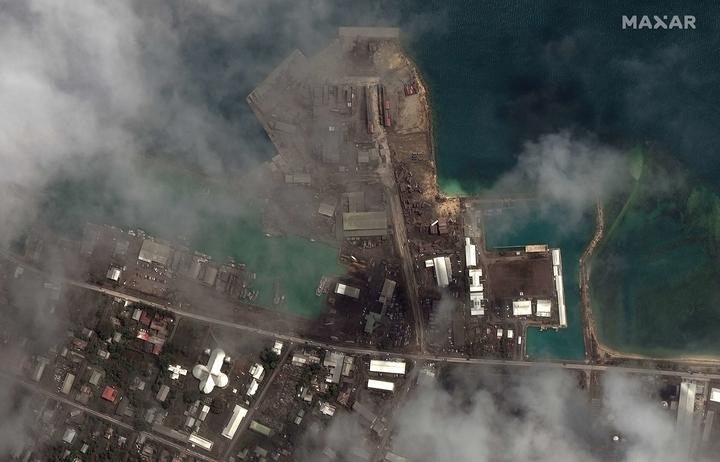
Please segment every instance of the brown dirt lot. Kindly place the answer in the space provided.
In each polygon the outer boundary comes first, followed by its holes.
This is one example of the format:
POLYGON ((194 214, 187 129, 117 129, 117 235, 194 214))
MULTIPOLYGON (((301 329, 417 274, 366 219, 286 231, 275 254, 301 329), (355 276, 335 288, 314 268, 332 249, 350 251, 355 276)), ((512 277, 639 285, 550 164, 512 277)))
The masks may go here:
POLYGON ((488 278, 491 282, 490 291, 492 298, 496 300, 507 300, 519 297, 521 291, 527 298, 553 298, 554 288, 552 268, 552 261, 548 255, 541 258, 499 258, 491 262, 488 267, 488 278))

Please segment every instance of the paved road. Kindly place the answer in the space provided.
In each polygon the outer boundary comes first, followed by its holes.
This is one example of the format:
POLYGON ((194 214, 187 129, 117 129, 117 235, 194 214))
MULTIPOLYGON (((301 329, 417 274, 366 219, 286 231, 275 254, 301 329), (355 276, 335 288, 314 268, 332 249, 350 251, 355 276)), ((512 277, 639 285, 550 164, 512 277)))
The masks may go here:
MULTIPOLYGON (((380 351, 374 348, 318 341, 305 338, 295 334, 286 334, 258 328, 230 321, 219 319, 193 312, 188 312, 170 305, 165 305, 110 289, 72 280, 64 279, 60 282, 115 297, 135 303, 140 303, 173 313, 177 316, 264 336, 271 337, 300 345, 329 349, 356 355, 375 355, 439 362, 509 367, 538 367, 559 368, 573 370, 598 371, 617 371, 642 374, 682 377, 690 376, 699 379, 707 379, 720 380, 720 374, 696 373, 688 371, 675 371, 625 366, 594 365, 581 362, 504 360, 479 358, 468 358, 464 356, 438 355, 423 353, 400 353, 380 351)), ((18 261, 16 262, 27 267, 25 263, 18 261)))
POLYGON ((112 416, 97 411, 43 388, 39 385, 35 383, 0 370, 0 379, 12 381, 33 392, 75 408, 95 417, 127 430, 146 435, 147 439, 153 440, 160 443, 173 448, 185 454, 207 462, 219 462, 215 459, 191 450, 182 445, 150 432, 139 432, 132 426, 112 416))
POLYGON ((169 311, 179 316, 217 325, 249 332, 259 335, 272 337, 296 344, 334 350, 357 355, 381 355, 427 361, 509 367, 539 367, 560 368, 572 370, 599 371, 608 371, 613 370, 632 373, 682 377, 691 376, 700 379, 713 379, 720 380, 720 374, 691 373, 687 371, 671 371, 637 367, 596 365, 577 362, 508 360, 477 358, 468 358, 464 356, 438 355, 423 353, 419 354, 387 352, 368 347, 353 346, 312 340, 295 335, 278 333, 233 322, 214 318, 196 313, 188 312, 172 307, 148 301, 112 290, 85 283, 70 281, 72 285, 92 290, 133 302, 145 304, 169 311))
POLYGON ((282 367, 287 360, 291 351, 294 346, 289 344, 279 361, 272 374, 265 383, 262 388, 260 393, 256 398, 246 415, 241 422, 232 441, 225 452, 221 460, 228 460, 234 448, 244 432, 248 427, 258 409, 262 403, 265 395, 276 378, 279 374, 282 367))
POLYGON ((388 158, 385 165, 378 170, 385 189, 385 195, 389 202, 395 245, 398 251, 409 300, 415 323, 415 331, 416 343, 422 352, 425 353, 424 324, 424 319, 418 298, 418 288, 414 266, 414 261, 408 245, 408 240, 403 211, 392 165, 392 159, 388 158))

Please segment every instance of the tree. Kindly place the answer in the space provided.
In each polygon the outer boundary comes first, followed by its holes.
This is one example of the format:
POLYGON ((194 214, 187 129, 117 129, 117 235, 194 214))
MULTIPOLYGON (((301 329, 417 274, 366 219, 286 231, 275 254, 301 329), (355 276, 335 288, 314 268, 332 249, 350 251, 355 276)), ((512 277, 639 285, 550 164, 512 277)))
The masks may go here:
POLYGON ((220 397, 217 397, 212 400, 211 405, 211 412, 215 414, 219 414, 223 412, 225 409, 227 405, 226 401, 220 397))
POLYGON ((103 340, 106 340, 112 337, 114 330, 113 323, 106 319, 101 319, 98 323, 95 330, 99 338, 103 340))
POLYGON ((196 401, 200 398, 200 392, 198 389, 194 388, 193 389, 185 390, 183 393, 183 400, 186 404, 190 404, 196 401))
POLYGON ((279 355, 269 348, 264 348, 266 349, 262 350, 259 356, 262 363, 268 369, 273 369, 278 366, 279 359, 279 355))

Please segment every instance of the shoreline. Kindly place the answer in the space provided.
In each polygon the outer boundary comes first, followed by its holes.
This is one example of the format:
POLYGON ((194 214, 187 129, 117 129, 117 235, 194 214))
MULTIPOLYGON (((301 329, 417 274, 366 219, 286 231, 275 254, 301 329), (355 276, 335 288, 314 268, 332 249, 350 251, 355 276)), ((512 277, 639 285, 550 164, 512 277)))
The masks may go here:
POLYGON ((720 356, 696 354, 661 357, 619 350, 611 347, 599 339, 597 326, 592 311, 590 289, 590 262, 597 246, 601 243, 604 236, 604 210, 602 205, 599 201, 596 205, 596 225, 595 232, 579 261, 579 278, 583 327, 583 335, 585 344, 586 356, 591 362, 601 364, 614 361, 640 360, 645 361, 682 363, 686 364, 720 366, 720 356))

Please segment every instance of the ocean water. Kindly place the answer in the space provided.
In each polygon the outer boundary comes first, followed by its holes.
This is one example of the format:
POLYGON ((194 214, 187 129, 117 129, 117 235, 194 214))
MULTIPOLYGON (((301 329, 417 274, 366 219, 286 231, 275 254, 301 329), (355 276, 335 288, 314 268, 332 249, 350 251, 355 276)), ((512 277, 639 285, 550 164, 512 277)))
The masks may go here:
POLYGON ((157 237, 183 242, 190 247, 212 256, 219 262, 230 256, 237 262, 246 264, 249 271, 257 274, 250 286, 260 292, 254 303, 273 309, 274 286, 278 283, 281 293, 286 297, 281 307, 297 315, 314 318, 325 310, 324 299, 316 296, 315 290, 322 275, 343 275, 344 269, 337 261, 337 249, 324 244, 292 236, 267 236, 262 228, 261 205, 255 198, 241 196, 229 181, 209 181, 205 178, 179 170, 156 166, 148 166, 134 184, 153 185, 152 194, 130 201, 128 194, 106 186, 113 174, 102 169, 91 176, 59 181, 48 186, 40 212, 43 220, 60 233, 75 238, 80 237, 84 222, 107 223, 126 229, 140 228, 157 237))
MULTIPOLYGON (((626 1, 470 1, 408 0, 365 2, 343 0, 321 12, 322 20, 313 22, 313 33, 299 33, 303 25, 289 8, 271 12, 276 26, 241 32, 242 40, 228 40, 227 31, 191 18, 193 33, 182 39, 188 70, 208 108, 237 124, 237 132, 247 150, 265 158, 271 155, 272 147, 243 98, 296 45, 311 54, 335 34, 337 25, 396 25, 403 28, 405 45, 420 68, 431 92, 439 181, 447 193, 471 193, 483 190, 514 167, 525 143, 562 129, 618 147, 649 146, 649 157, 658 151, 675 158, 694 180, 716 192, 720 189, 720 163, 716 148, 720 143, 720 5, 715 2, 626 1), (621 16, 636 14, 696 15, 697 30, 621 30, 621 16)), ((710 344, 701 340, 720 328, 720 322, 708 303, 717 297, 716 285, 696 276, 709 274, 718 264, 705 247, 696 247, 697 232, 673 240, 682 229, 681 203, 672 211, 654 210, 649 201, 638 210, 627 212, 614 237, 603 249, 603 258, 623 262, 614 266, 612 276, 598 279, 603 295, 621 289, 622 299, 599 298, 596 315, 601 321, 601 336, 614 347, 636 351, 669 347, 669 353, 685 351, 684 342, 663 346, 663 339, 671 335, 679 305, 686 312, 682 338, 695 339, 693 351, 706 350, 710 344), (658 281, 668 270, 675 274, 672 304, 657 296, 648 304, 648 280, 658 281), (654 273, 645 269, 657 263, 658 249, 646 243, 663 243, 665 270, 654 273), (688 302, 701 285, 704 298, 688 302), (639 237, 645 240, 641 245, 631 245, 639 237)), ((70 229, 85 218, 183 235, 209 253, 234 256, 258 272, 258 283, 266 286, 279 276, 297 295, 287 295, 293 309, 311 316, 318 311, 314 290, 319 275, 339 271, 332 248, 291 238, 266 239, 256 216, 243 207, 196 220, 184 214, 180 198, 189 200, 206 193, 208 201, 250 202, 227 191, 216 192, 195 178, 178 181, 172 171, 157 195, 166 205, 159 214, 121 200, 104 185, 102 176, 52 183, 41 211, 60 228, 70 229), (180 187, 180 194, 165 192, 180 187)), ((489 241, 493 246, 543 241, 563 248, 565 274, 576 276, 578 255, 591 233, 591 222, 569 231, 559 210, 535 214, 509 210, 494 219, 508 223, 489 224, 489 241)), ((527 348, 532 357, 581 358, 582 347, 577 310, 569 311, 570 328, 562 332, 531 332, 527 348)), ((577 305, 577 283, 566 276, 567 305, 577 305)), ((235 149, 229 149, 226 164, 243 169, 235 149)), ((600 261, 593 265, 593 281, 602 274, 604 266, 600 261)), ((299 7, 313 14, 316 2, 307 0, 299 7)))
POLYGON ((519 246, 531 243, 544 243, 561 248, 562 255, 566 305, 568 317, 568 327, 557 331, 551 330, 542 331, 536 328, 529 328, 526 339, 526 353, 530 359, 560 359, 583 360, 585 356, 578 286, 578 260, 593 232, 594 220, 592 216, 585 217, 580 225, 571 233, 567 233, 553 221, 557 218, 551 213, 542 213, 536 208, 520 206, 505 209, 485 216, 486 245, 490 248, 509 246, 519 246))
MULTIPOLYGON (((533 2, 529 1, 487 2, 462 1, 424 4, 422 8, 436 11, 442 25, 407 40, 407 45, 431 90, 440 185, 446 192, 466 194, 481 191, 514 167, 525 142, 562 130, 615 146, 630 157, 633 145, 647 146, 650 159, 658 152, 677 161, 675 168, 716 193, 720 187, 720 129, 720 6, 714 2, 533 2), (621 30, 621 16, 634 14, 696 15, 697 30, 621 30)), ((717 257, 704 246, 702 233, 688 232, 682 221, 684 203, 667 210, 650 200, 629 211, 592 267, 593 301, 601 339, 616 349, 659 355, 717 352, 720 346, 711 333, 719 330, 717 257)), ((530 356, 575 359, 584 357, 578 307, 577 260, 592 233, 592 223, 569 234, 560 211, 531 214, 508 211, 487 221, 490 246, 542 242, 562 247, 570 325, 564 332, 531 332, 527 345, 530 356)))

